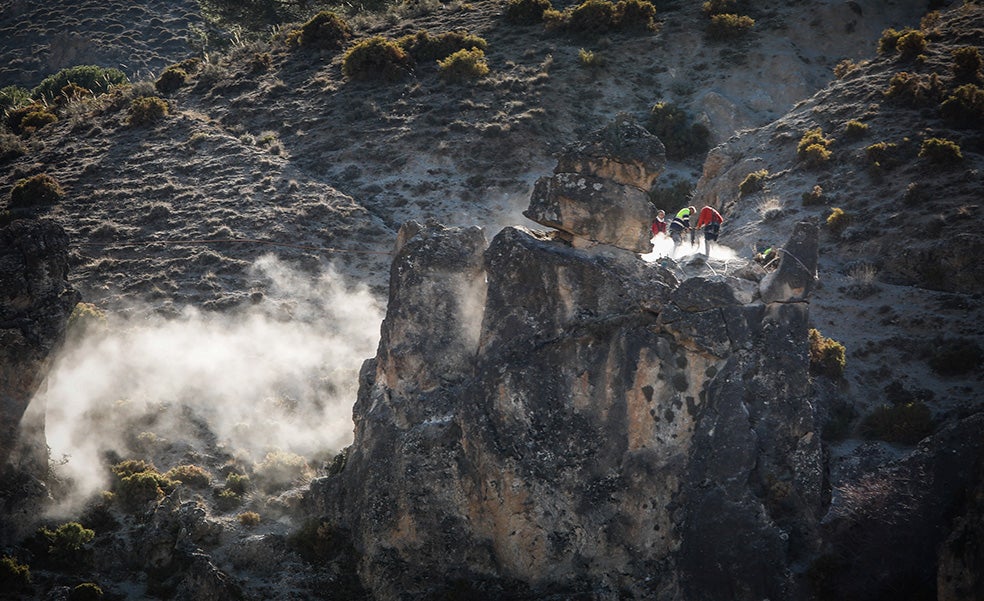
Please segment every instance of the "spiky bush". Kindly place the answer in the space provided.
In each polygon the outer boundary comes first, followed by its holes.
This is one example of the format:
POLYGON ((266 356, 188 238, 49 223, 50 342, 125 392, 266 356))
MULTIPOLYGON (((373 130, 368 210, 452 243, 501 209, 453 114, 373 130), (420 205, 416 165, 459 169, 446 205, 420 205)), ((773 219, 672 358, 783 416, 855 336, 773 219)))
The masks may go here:
POLYGON ((177 90, 187 82, 188 77, 188 73, 179 67, 175 66, 170 66, 163 71, 155 83, 155 87, 158 92, 165 94, 169 94, 177 90))
POLYGON ((811 166, 817 166, 827 162, 831 158, 832 154, 828 147, 834 140, 824 136, 821 128, 815 128, 805 132, 798 144, 797 149, 797 154, 800 159, 811 166))
POLYGON ((745 34, 754 26, 755 22, 751 17, 744 15, 740 15, 729 13, 722 13, 711 16, 707 31, 708 35, 711 40, 722 41, 735 39, 745 34))
POLYGON ((394 41, 381 36, 373 36, 357 43, 347 50, 343 58, 342 69, 345 76, 354 79, 368 80, 373 79, 393 80, 402 77, 407 74, 410 66, 410 56, 401 46, 394 41))
POLYGON ((210 486, 212 478, 210 473, 202 467, 195 465, 186 464, 173 467, 164 474, 165 479, 179 482, 189 487, 202 488, 210 486))
POLYGON ((71 591, 68 596, 68 601, 98 601, 104 598, 104 594, 101 588, 97 584, 90 582, 77 584, 71 591))
POLYGON ((486 62, 484 52, 480 49, 474 48, 470 50, 460 50, 438 62, 441 76, 445 80, 453 82, 460 82, 482 78, 489 73, 489 68, 486 62))
POLYGON ((959 87, 945 100, 940 105, 941 116, 951 125, 960 128, 984 128, 984 89, 974 84, 964 84, 959 87))
POLYGON ((691 122, 687 114, 672 103, 660 102, 653 106, 645 127, 662 141, 668 157, 674 159, 684 158, 707 151, 710 132, 703 125, 691 122))
POLYGON ((96 95, 107 92, 113 85, 121 85, 129 83, 125 74, 118 69, 101 67, 94 65, 82 65, 64 69, 46 78, 30 92, 33 98, 53 101, 64 87, 69 84, 74 84, 88 90, 96 95))
POLYGON ((768 170, 762 169, 750 173, 745 177, 739 185, 739 190, 742 195, 751 194, 760 191, 764 188, 764 183, 769 174, 768 170))
POLYGON ((8 591, 12 593, 20 592, 29 588, 31 584, 31 576, 29 566, 18 562, 15 558, 5 555, 0 558, 0 590, 8 591))
POLYGON ((850 120, 845 124, 844 133, 845 138, 852 140, 857 140, 867 135, 869 126, 866 124, 856 120, 850 120))
POLYGON ((895 405, 881 405, 861 421, 860 433, 866 438, 904 444, 915 444, 933 432, 936 427, 929 407, 921 401, 916 401, 895 405))
POLYGON ((352 36, 352 30, 346 21, 337 13, 330 11, 321 11, 300 27, 290 38, 298 45, 310 48, 333 50, 342 49, 352 36))
POLYGON ((952 51, 953 60, 952 69, 954 77, 959 81, 972 83, 981 81, 982 77, 982 65, 984 61, 981 54, 980 49, 974 46, 965 46, 952 51))
POLYGON ((487 48, 487 41, 479 36, 463 32, 445 32, 437 34, 431 34, 426 31, 420 31, 415 34, 404 36, 396 40, 397 44, 410 55, 414 62, 420 63, 444 59, 458 51, 476 48, 483 50, 487 48))
POLYGON ((896 42, 896 49, 901 59, 906 60, 911 60, 917 57, 926 51, 927 47, 927 43, 924 35, 921 31, 915 30, 910 30, 899 37, 896 42))
POLYGON ((504 16, 507 22, 516 25, 532 25, 543 21, 544 12, 553 8, 550 0, 509 0, 504 11, 504 16))
POLYGON ((810 372, 815 375, 822 375, 837 379, 841 378, 846 367, 845 348, 842 344, 830 338, 824 337, 816 328, 811 328, 808 333, 809 347, 810 372))
POLYGON ((947 139, 939 138, 928 138, 922 142, 919 154, 919 158, 925 158, 935 163, 942 165, 947 165, 959 162, 963 160, 963 156, 960 147, 957 143, 947 139))
POLYGON ((17 181, 11 190, 9 204, 9 208, 21 208, 42 205, 49 205, 59 202, 64 196, 64 192, 57 180, 46 174, 39 174, 17 181))
POLYGON ((155 96, 134 98, 131 103, 127 122, 131 126, 140 126, 154 123, 161 120, 168 115, 169 111, 167 101, 155 96))
POLYGON ((839 236, 851 221, 850 216, 842 209, 838 207, 834 207, 826 219, 826 224, 829 231, 835 236, 839 236))

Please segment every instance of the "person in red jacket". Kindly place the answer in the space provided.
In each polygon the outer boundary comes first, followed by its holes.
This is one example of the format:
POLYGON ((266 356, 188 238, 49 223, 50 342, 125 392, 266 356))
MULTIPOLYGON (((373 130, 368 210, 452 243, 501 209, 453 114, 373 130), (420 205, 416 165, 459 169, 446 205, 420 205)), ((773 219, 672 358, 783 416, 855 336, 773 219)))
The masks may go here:
POLYGON ((708 206, 704 206, 700 212, 696 228, 699 229, 704 228, 705 250, 705 255, 709 256, 711 241, 716 241, 720 232, 720 227, 723 222, 723 218, 719 212, 712 207, 708 206))
POLYGON ((653 237, 661 233, 666 235, 667 231, 667 223, 665 220, 665 210, 658 210, 657 216, 656 220, 652 224, 651 230, 653 237))

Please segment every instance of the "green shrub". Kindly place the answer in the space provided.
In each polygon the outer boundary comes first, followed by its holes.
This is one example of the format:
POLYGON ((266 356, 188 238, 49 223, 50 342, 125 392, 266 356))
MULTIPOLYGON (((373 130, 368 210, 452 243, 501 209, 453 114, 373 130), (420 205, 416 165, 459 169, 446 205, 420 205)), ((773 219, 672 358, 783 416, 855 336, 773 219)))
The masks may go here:
POLYGON ((28 589, 31 584, 31 576, 29 566, 19 563, 15 558, 5 555, 0 558, 0 590, 12 592, 19 592, 28 589))
POLYGON ((242 525, 249 528, 257 526, 261 521, 261 517, 258 513, 249 511, 238 514, 236 517, 237 521, 242 525))
POLYGON ((930 138, 923 141, 918 157, 925 158, 937 164, 946 165, 962 161, 963 157, 960 146, 951 140, 939 138, 930 138))
POLYGON ((840 235, 850 222, 850 216, 842 209, 838 207, 834 207, 826 219, 826 224, 831 233, 836 236, 840 235))
POLYGON ((152 463, 137 459, 128 459, 115 464, 110 468, 113 474, 120 478, 147 471, 157 471, 152 463))
POLYGON ((137 126, 149 124, 159 121, 168 115, 168 107, 167 102, 156 96, 150 97, 141 97, 133 99, 131 103, 127 122, 131 126, 137 126))
POLYGON ((817 329, 811 328, 808 333, 809 347, 810 373, 816 375, 823 375, 837 379, 841 378, 846 366, 845 349, 842 344, 832 339, 824 337, 817 329))
POLYGON ((798 144, 797 149, 797 156, 803 161, 812 166, 817 166, 828 161, 832 154, 827 147, 834 141, 830 138, 824 137, 822 128, 815 128, 805 132, 798 144))
POLYGON ((166 479, 179 482, 187 486, 195 488, 204 488, 211 485, 211 474, 206 470, 196 465, 186 465, 174 466, 163 475, 166 479))
POLYGON ((984 89, 974 84, 965 84, 958 87, 940 106, 940 113, 944 120, 954 127, 963 128, 984 128, 984 89))
POLYGON ((250 489, 251 483, 249 476, 244 474, 234 472, 227 475, 225 484, 225 488, 241 495, 246 493, 250 489))
POLYGON ((933 371, 940 375, 947 376, 957 376, 975 372, 984 360, 984 352, 979 344, 975 340, 964 338, 938 340, 933 346, 933 351, 928 361, 929 365, 933 371))
POLYGON ((649 31, 655 29, 655 24, 656 10, 653 4, 647 0, 620 0, 616 5, 616 17, 618 24, 618 29, 622 31, 649 31))
POLYGON ((618 29, 618 19, 616 7, 613 3, 607 0, 585 0, 569 13, 566 24, 567 30, 572 33, 589 37, 602 35, 618 29))
POLYGON ((845 124, 844 135, 846 139, 853 140, 857 140, 867 135, 869 126, 866 124, 856 120, 850 120, 845 124))
POLYGON ((145 471, 119 478, 115 491, 116 497, 124 508, 131 511, 140 510, 152 502, 158 501, 173 490, 177 484, 155 471, 145 471))
POLYGON ((894 168, 899 162, 899 149, 897 143, 879 142, 870 145, 865 148, 866 161, 869 166, 886 169, 894 168))
POLYGON ((17 181, 11 190, 8 207, 13 208, 23 208, 44 205, 51 205, 56 203, 64 197, 64 192, 59 183, 52 177, 46 174, 38 174, 17 181))
POLYGON ((68 596, 69 601, 98 601, 102 599, 104 594, 101 588, 94 583, 89 582, 79 584, 72 589, 68 596))
POLYGON ((105 68, 93 65, 82 65, 64 69, 44 79, 30 94, 35 98, 53 101, 64 87, 69 84, 74 84, 88 90, 96 95, 107 92, 112 86, 127 84, 128 80, 123 72, 114 68, 105 68))
POLYGON ((692 123, 685 112, 671 103, 659 102, 652 109, 646 124, 646 128, 661 140, 666 150, 667 157, 673 159, 679 159, 705 152, 709 144, 710 132, 702 124, 692 123))
POLYGON ((425 31, 420 31, 415 34, 404 36, 395 41, 417 64, 444 59, 458 51, 476 48, 483 50, 487 49, 487 42, 483 38, 464 32, 446 32, 433 35, 425 31))
POLYGON ((742 195, 746 195, 760 191, 764 188, 764 183, 769 174, 768 170, 762 169, 750 173, 745 177, 739 185, 739 190, 742 195))
POLYGON ((926 51, 927 47, 927 43, 924 35, 921 31, 915 30, 910 30, 901 35, 896 42, 896 48, 900 57, 904 60, 912 60, 926 51))
POLYGON ((915 444, 933 432, 935 424, 929 407, 922 400, 895 405, 883 405, 877 408, 862 420, 860 431, 865 438, 882 440, 890 442, 906 444, 915 444))
POLYGON ((711 16, 707 31, 710 39, 719 41, 730 40, 737 38, 745 34, 754 26, 755 22, 751 17, 747 16, 728 13, 723 13, 711 16))
POLYGON ((452 82, 459 82, 481 78, 489 73, 489 68, 486 62, 484 52, 480 49, 474 48, 470 50, 460 50, 442 60, 438 61, 441 77, 452 82))
POLYGON ((343 72, 346 77, 365 80, 374 79, 392 80, 406 75, 409 69, 410 57, 397 43, 382 36, 373 36, 357 43, 347 50, 343 58, 342 67, 343 72))
POLYGON ((550 0, 509 0, 504 11, 504 16, 507 22, 517 25, 530 25, 542 22, 545 11, 553 9, 550 0))
POLYGON ((943 90, 943 86, 938 74, 934 73, 928 76, 923 76, 906 72, 898 72, 892 76, 889 82, 889 87, 882 92, 886 98, 908 106, 917 107, 928 106, 936 104, 943 90))
POLYGON ((953 60, 952 71, 955 77, 958 81, 971 83, 978 82, 982 79, 982 56, 979 48, 972 46, 965 46, 952 51, 953 60))
POLYGON ((302 25, 301 29, 296 32, 294 38, 299 45, 305 47, 330 50, 340 50, 352 36, 352 30, 346 21, 336 13, 329 11, 321 11, 302 25))
POLYGON ((176 66, 172 66, 165 69, 155 83, 155 87, 158 92, 165 94, 169 94, 177 90, 187 82, 188 76, 187 72, 176 66))
POLYGON ((0 88, 0 115, 2 115, 11 109, 27 104, 31 102, 30 91, 15 85, 11 85, 0 88))
POLYGON ((60 558, 67 559, 77 555, 83 547, 94 539, 95 531, 86 528, 77 522, 67 522, 59 526, 53 531, 46 528, 39 529, 38 533, 47 542, 49 555, 60 558))
POLYGON ((225 511, 233 509, 241 505, 243 500, 243 495, 232 490, 225 488, 216 492, 216 501, 218 509, 225 511))

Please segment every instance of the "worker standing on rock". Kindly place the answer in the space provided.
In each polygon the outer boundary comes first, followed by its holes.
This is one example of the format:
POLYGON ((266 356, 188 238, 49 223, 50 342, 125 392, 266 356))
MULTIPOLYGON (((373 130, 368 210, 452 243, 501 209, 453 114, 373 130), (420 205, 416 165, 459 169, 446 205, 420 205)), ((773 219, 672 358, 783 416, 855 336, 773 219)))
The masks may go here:
POLYGON ((682 236, 684 232, 691 229, 691 215, 697 210, 692 206, 681 209, 669 224, 669 234, 674 243, 674 250, 682 243, 682 236))
POLYGON ((661 209, 658 211, 656 219, 653 223, 651 229, 653 237, 661 233, 666 235, 667 231, 667 223, 665 219, 665 211, 661 209))
POLYGON ((710 251, 710 245, 711 241, 716 241, 720 232, 720 227, 723 222, 723 218, 717 210, 709 206, 704 206, 701 210, 696 227, 696 229, 704 228, 705 250, 705 255, 709 257, 710 251))

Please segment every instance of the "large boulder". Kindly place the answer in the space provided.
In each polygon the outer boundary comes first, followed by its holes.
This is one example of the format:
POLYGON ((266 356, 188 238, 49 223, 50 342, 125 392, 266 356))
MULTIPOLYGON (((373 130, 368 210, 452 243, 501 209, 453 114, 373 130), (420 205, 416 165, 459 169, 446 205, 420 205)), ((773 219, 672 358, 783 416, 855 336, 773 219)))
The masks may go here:
POLYGON ((807 298, 817 282, 817 271, 819 240, 819 229, 815 222, 809 221, 801 221, 796 224, 789 240, 785 246, 778 248, 780 255, 780 261, 777 269, 764 277, 760 283, 760 292, 763 302, 800 302, 807 298))
POLYGON ((632 186, 644 191, 650 190, 666 164, 665 148, 660 140, 643 127, 621 115, 609 125, 593 132, 585 139, 572 144, 565 148, 558 160, 555 173, 575 173, 610 180, 615 183, 632 186))

